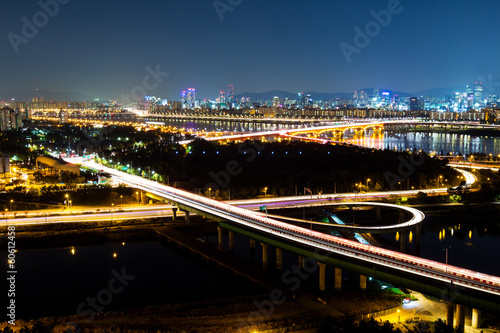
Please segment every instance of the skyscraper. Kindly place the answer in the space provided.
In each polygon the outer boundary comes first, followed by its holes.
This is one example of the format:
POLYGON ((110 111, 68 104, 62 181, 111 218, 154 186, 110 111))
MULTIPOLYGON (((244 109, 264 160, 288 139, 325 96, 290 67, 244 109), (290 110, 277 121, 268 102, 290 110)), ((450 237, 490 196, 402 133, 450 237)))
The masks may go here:
POLYGON ((219 95, 218 103, 226 103, 226 99, 225 92, 226 91, 220 90, 219 95))
POLYGON ((181 94, 181 99, 182 107, 183 109, 187 108, 187 93, 186 91, 182 91, 181 94))
POLYGON ((161 99, 154 96, 145 96, 145 108, 148 112, 149 113, 155 113, 156 106, 160 105, 161 103, 161 99))
POLYGON ((234 88, 232 84, 229 84, 228 86, 228 90, 227 94, 228 98, 228 102, 232 104, 234 101, 234 88))
POLYGON ((273 108, 277 108, 280 107, 280 100, 278 96, 274 96, 272 104, 273 108))
POLYGON ((195 88, 188 88, 187 91, 186 101, 188 106, 188 108, 194 108, 195 104, 196 91, 195 88))
POLYGON ((296 104, 300 106, 304 106, 305 105, 305 101, 304 94, 305 93, 302 92, 298 93, 297 101, 296 104))
POLYGON ((480 105, 478 106, 481 106, 483 103, 483 89, 482 82, 476 82, 474 90, 475 103, 480 105))
POLYGON ((419 101, 417 97, 410 97, 409 100, 409 110, 411 111, 415 111, 419 110, 419 101))

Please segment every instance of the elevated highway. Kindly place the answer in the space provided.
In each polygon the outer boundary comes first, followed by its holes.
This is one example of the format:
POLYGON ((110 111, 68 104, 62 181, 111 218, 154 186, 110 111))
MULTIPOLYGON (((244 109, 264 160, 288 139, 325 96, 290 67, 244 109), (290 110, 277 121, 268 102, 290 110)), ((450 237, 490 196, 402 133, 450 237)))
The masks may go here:
POLYGON ((219 222, 222 228, 245 235, 268 244, 316 259, 320 262, 343 268, 395 284, 420 291, 424 293, 463 305, 500 313, 500 277, 493 276, 405 254, 355 242, 276 220, 243 208, 235 207, 231 205, 147 180, 108 168, 91 161, 83 163, 88 167, 97 170, 102 170, 110 174, 117 180, 126 184, 140 188, 166 199, 184 211, 198 214, 219 222))

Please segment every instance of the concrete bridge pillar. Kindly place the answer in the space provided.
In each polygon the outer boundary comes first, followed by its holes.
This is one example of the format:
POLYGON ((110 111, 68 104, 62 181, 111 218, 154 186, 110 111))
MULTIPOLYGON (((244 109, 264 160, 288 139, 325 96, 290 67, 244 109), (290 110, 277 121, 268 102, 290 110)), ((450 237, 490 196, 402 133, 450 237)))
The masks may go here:
POLYGON ((250 242, 249 240, 250 246, 250 258, 251 262, 255 262, 255 239, 250 238, 250 242))
POLYGON ((219 226, 217 227, 218 233, 218 249, 221 250, 223 249, 223 228, 219 226))
POLYGON ((326 264, 318 262, 319 270, 319 289, 320 291, 324 291, 326 286, 325 282, 326 278, 326 264))
POLYGON ((260 244, 262 247, 262 261, 263 269, 265 272, 268 268, 268 244, 264 243, 260 243, 260 244))
POLYGON ((400 252, 405 252, 406 235, 406 231, 405 230, 401 230, 400 233, 400 252))
POLYGON ((176 213, 178 209, 177 207, 172 207, 172 215, 173 213, 172 217, 173 221, 176 221, 176 213))
POLYGON ((366 276, 362 275, 360 275, 360 288, 362 291, 366 290, 367 286, 367 283, 366 276))
POLYGON ((421 225, 420 223, 416 225, 415 230, 415 245, 419 246, 421 243, 421 225))
POLYGON ((449 326, 453 327, 454 313, 455 308, 455 304, 451 303, 448 303, 447 306, 447 311, 446 324, 449 326))
POLYGON ((299 268, 303 268, 304 266, 304 256, 299 255, 298 258, 298 264, 299 268))
POLYGON ((335 290, 337 291, 341 291, 342 279, 342 269, 335 267, 335 290))
POLYGON ((472 309, 472 328, 476 329, 480 328, 481 323, 482 311, 477 309, 472 309))
POLYGON ((454 326, 459 328, 458 332, 462 332, 464 331, 465 321, 465 306, 458 304, 457 303, 455 317, 455 321, 454 326))
POLYGON ((282 264, 283 266, 282 257, 282 249, 277 247, 276 250, 276 269, 278 270, 282 270, 282 264))
POLYGON ((186 224, 189 224, 190 222, 190 212, 188 211, 183 212, 185 213, 185 220, 186 224))
POLYGON ((229 231, 229 249, 230 251, 234 251, 234 233, 233 231, 229 231))
POLYGON ((377 221, 381 221, 381 207, 377 207, 376 210, 376 219, 377 221))

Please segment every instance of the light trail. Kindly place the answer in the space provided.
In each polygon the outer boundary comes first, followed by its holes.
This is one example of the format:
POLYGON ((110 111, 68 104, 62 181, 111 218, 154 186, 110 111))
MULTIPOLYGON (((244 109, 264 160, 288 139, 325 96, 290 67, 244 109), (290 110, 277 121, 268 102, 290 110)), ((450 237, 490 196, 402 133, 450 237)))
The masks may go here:
POLYGON ((159 184, 153 181, 130 175, 89 161, 84 164, 93 169, 105 171, 124 183, 143 189, 177 203, 238 224, 251 229, 305 246, 310 247, 330 253, 340 254, 347 257, 365 262, 391 268, 402 273, 418 276, 424 276, 429 279, 446 283, 454 283, 463 285, 467 288, 476 289, 489 294, 500 296, 500 277, 493 276, 446 264, 348 240, 261 216, 251 211, 164 185, 159 184))

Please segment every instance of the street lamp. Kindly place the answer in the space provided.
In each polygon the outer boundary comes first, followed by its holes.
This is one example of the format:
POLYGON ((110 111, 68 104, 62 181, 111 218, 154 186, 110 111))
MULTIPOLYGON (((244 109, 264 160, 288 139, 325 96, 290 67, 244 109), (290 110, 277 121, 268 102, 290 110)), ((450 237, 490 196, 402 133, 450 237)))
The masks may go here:
POLYGON ((211 196, 211 190, 213 189, 209 188, 209 199, 211 196))
POLYGON ((437 187, 439 188, 440 179, 444 178, 443 177, 441 174, 437 179, 437 187))
POLYGON ((138 203, 138 206, 140 204, 139 197, 139 193, 140 192, 136 191, 136 195, 138 203))
POLYGON ((445 272, 447 273, 448 257, 448 250, 452 247, 450 246, 448 247, 444 249, 443 249, 446 253, 445 266, 446 264, 445 268, 445 272))
POLYGON ((66 208, 69 209, 69 195, 67 194, 65 194, 66 202, 66 208))
POLYGON ((264 190, 265 197, 267 197, 267 193, 268 187, 265 187, 264 190))
POLYGON ((367 191, 369 189, 369 185, 368 185, 371 180, 371 179, 368 178, 366 181, 366 183, 367 191))
POLYGON ((124 195, 120 195, 121 205, 122 207, 123 204, 123 200, 122 202, 123 196, 124 195))
POLYGON ((12 212, 12 205, 14 201, 12 198, 10 201, 10 209, 12 212))

